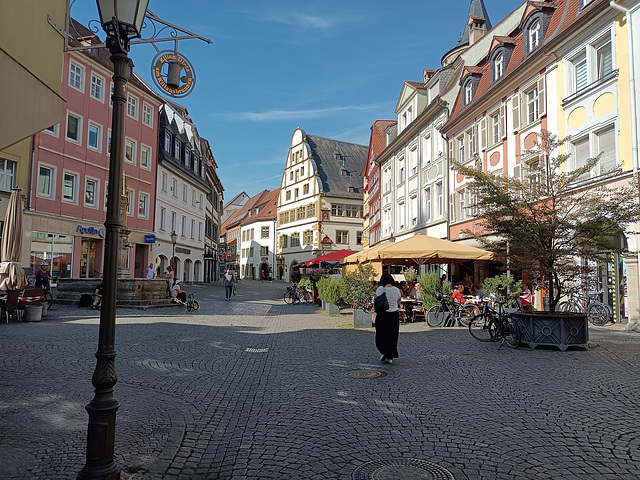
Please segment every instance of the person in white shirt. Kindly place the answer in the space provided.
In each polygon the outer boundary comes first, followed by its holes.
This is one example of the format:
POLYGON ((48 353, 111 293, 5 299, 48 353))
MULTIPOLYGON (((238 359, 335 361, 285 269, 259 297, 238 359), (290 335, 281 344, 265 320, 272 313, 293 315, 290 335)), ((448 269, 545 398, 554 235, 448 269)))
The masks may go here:
POLYGON ((376 347, 382 355, 380 360, 385 363, 392 364, 392 359, 398 357, 397 345, 399 334, 399 315, 400 301, 402 294, 400 290, 396 287, 392 276, 388 273, 383 273, 379 282, 379 286, 376 290, 375 294, 376 298, 384 293, 386 295, 389 307, 385 312, 381 312, 376 315, 375 326, 376 334, 375 339, 376 347))

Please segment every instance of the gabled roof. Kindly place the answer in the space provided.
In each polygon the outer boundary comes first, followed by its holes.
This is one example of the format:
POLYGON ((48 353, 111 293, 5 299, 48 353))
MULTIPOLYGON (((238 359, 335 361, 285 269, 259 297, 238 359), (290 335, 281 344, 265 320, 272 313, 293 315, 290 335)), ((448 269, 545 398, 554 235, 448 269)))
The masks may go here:
POLYGON ((239 226, 248 218, 251 216, 252 212, 258 210, 265 201, 270 192, 269 190, 263 190, 263 191, 248 199, 246 203, 240 208, 231 214, 229 218, 225 221, 221 227, 221 231, 223 234, 227 231, 239 226))
POLYGON ((244 225, 260 221, 275 220, 277 216, 277 208, 280 190, 280 188, 277 188, 271 191, 264 191, 268 193, 260 195, 260 199, 248 211, 248 215, 245 216, 241 224, 244 225))
POLYGON ((304 133, 304 137, 310 149, 312 158, 315 163, 317 173, 321 182, 322 189, 325 196, 363 198, 363 178, 360 174, 365 162, 368 148, 365 146, 312 135, 304 133))
POLYGON ((387 140, 386 129, 391 125, 397 124, 397 120, 377 120, 372 124, 368 151, 367 156, 367 160, 361 172, 361 176, 366 177, 371 163, 378 165, 373 161, 377 155, 385 149, 387 145, 387 140))

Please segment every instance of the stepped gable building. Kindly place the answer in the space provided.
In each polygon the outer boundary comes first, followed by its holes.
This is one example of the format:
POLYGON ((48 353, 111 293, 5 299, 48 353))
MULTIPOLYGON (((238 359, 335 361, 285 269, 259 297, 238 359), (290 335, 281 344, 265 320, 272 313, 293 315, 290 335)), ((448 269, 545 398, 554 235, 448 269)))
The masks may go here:
MULTIPOLYGON (((637 119, 638 99, 632 79, 638 73, 632 59, 638 55, 628 37, 631 19, 639 17, 638 1, 612 2, 604 0, 525 1, 517 11, 518 21, 510 31, 503 33, 489 32, 483 45, 485 51, 474 60, 465 62, 460 82, 461 88, 452 107, 451 116, 441 131, 449 138, 449 157, 467 165, 471 165, 493 175, 518 178, 526 182, 542 182, 537 166, 547 161, 547 156, 527 153, 542 139, 543 132, 547 131, 561 138, 569 137, 569 141, 559 153, 569 155, 564 167, 568 172, 585 165, 586 160, 600 155, 599 162, 575 184, 575 188, 588 188, 597 185, 629 183, 638 169, 638 136, 637 119), (613 178, 612 171, 623 174, 613 178)), ((613 254, 609 263, 598 267, 589 283, 604 293, 600 299, 611 306, 616 320, 640 317, 638 266, 637 225, 619 239, 632 253, 624 257, 613 254)), ((449 238, 468 242, 462 230, 474 227, 474 200, 471 182, 459 175, 450 175, 451 201, 449 238)))
POLYGON ((306 134, 300 127, 293 133, 282 179, 278 205, 277 278, 290 278, 297 264, 333 250, 349 249, 355 251, 362 250, 363 221, 362 216, 363 180, 360 174, 367 158, 367 147, 351 143, 306 134))
MULTIPOLYGON (((31 265, 36 268, 44 259, 51 263, 52 278, 83 278, 100 277, 103 271, 104 227, 109 169, 112 111, 110 95, 113 71, 109 51, 104 47, 63 53, 61 96, 66 99, 66 108, 62 120, 37 133, 33 138, 30 186, 21 185, 29 196, 28 217, 31 265)), ((158 144, 158 111, 163 102, 132 69, 126 87, 127 105, 124 120, 123 204, 125 209, 119 276, 144 278, 146 267, 153 259, 152 244, 146 242, 146 236, 153 234, 156 197, 156 159, 158 144)), ((69 40, 71 46, 89 46, 101 43, 94 33, 71 18, 69 40)))
POLYGON ((240 270, 241 278, 264 279, 273 278, 276 262, 276 230, 277 206, 280 189, 278 188, 271 191, 263 191, 247 210, 240 225, 241 230, 240 237, 240 270))
POLYGON ((159 122, 160 145, 158 158, 157 179, 158 188, 157 197, 156 236, 159 244, 154 251, 158 273, 162 273, 170 262, 177 277, 188 283, 202 282, 204 278, 204 269, 203 258, 205 251, 205 198, 211 192, 206 176, 207 157, 210 152, 202 142, 197 130, 185 107, 173 102, 167 101, 161 108, 159 122), (171 233, 176 233, 176 245, 172 244, 171 233))

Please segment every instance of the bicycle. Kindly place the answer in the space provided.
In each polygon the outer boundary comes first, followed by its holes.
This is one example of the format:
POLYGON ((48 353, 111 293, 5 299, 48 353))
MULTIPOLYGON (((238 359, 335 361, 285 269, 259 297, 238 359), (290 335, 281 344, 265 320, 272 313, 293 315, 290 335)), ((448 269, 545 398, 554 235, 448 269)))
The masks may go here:
POLYGON ((471 319, 468 327, 470 333, 476 340, 485 342, 502 340, 502 344, 505 343, 511 348, 517 348, 520 343, 520 333, 518 328, 511 315, 505 312, 504 307, 504 302, 495 302, 498 306, 498 311, 494 310, 487 299, 482 301, 482 311, 471 319))
POLYGON ((45 292, 45 296, 44 300, 47 304, 47 310, 50 310, 52 307, 54 299, 49 289, 46 289, 45 292))
POLYGON ((295 284, 288 287, 283 297, 285 303, 290 304, 295 304, 303 302, 308 303, 313 303, 313 294, 304 287, 299 287, 295 284))
POLYGON ((435 299, 439 300, 439 303, 429 308, 426 315, 426 322, 430 327, 434 327, 442 325, 446 327, 459 325, 464 326, 468 326, 470 319, 474 317, 476 308, 474 305, 465 305, 451 300, 446 296, 438 292, 435 299))
POLYGON ((195 298, 195 292, 194 292, 187 295, 187 299, 186 304, 187 311, 191 311, 192 310, 197 311, 199 308, 199 304, 195 298))
POLYGON ((587 303, 585 306, 585 301, 572 292, 568 300, 561 302, 558 306, 558 310, 564 312, 586 313, 588 319, 593 325, 600 326, 604 325, 610 321, 613 321, 613 312, 610 306, 601 302, 596 298, 598 294, 592 294, 587 296, 587 303))

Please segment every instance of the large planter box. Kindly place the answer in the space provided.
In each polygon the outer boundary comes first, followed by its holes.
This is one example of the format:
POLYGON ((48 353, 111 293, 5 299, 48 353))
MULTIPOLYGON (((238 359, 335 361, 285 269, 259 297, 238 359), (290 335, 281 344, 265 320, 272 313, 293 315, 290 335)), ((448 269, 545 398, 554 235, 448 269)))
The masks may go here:
POLYGON ((520 343, 527 345, 532 349, 538 346, 554 346, 563 351, 572 346, 588 349, 589 340, 587 315, 582 313, 560 312, 519 312, 513 314, 520 333, 520 343))
POLYGON ((364 310, 358 309, 354 309, 353 314, 354 328, 372 328, 372 315, 371 311, 364 310))
POLYGON ((326 312, 330 315, 340 315, 340 310, 337 305, 326 302, 325 303, 325 308, 326 312))

